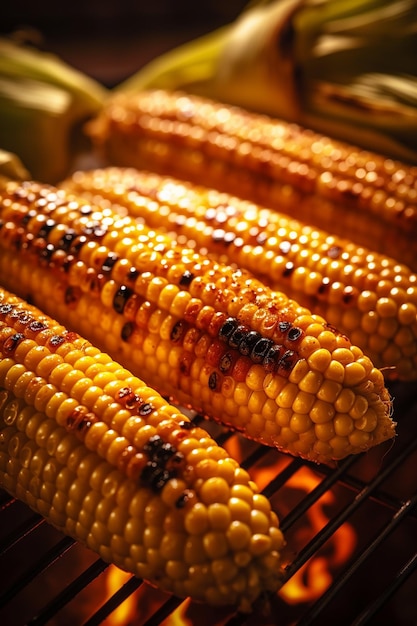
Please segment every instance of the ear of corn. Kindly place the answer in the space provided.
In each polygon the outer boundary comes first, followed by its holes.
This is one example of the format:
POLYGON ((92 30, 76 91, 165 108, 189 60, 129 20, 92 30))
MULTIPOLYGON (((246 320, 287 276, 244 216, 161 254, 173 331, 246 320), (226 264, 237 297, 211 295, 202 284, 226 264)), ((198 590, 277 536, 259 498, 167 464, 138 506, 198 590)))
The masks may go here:
POLYGON ((247 611, 262 594, 276 591, 280 584, 280 553, 284 543, 277 518, 265 496, 261 495, 247 473, 203 429, 199 428, 139 379, 81 337, 4 290, 0 288, 0 485, 46 518, 50 523, 98 553, 103 558, 170 593, 215 605, 234 604, 247 611))
POLYGON ((161 55, 118 86, 118 92, 137 93, 148 88, 176 89, 236 105, 294 122, 328 135, 398 158, 417 163, 416 141, 417 137, 416 57, 417 53, 416 0, 253 0, 232 23, 161 55))
POLYGON ((99 152, 111 164, 141 168, 175 176, 222 190, 287 213, 296 218, 392 257, 416 270, 417 266, 417 249, 412 243, 417 236, 417 168, 324 136, 299 126, 210 100, 177 92, 159 90, 130 95, 122 94, 109 99, 99 116, 89 126, 89 132, 99 152))
POLYGON ((63 186, 91 201, 127 209, 129 214, 142 220, 151 227, 163 229, 183 244, 209 253, 217 258, 247 269, 274 289, 280 290, 323 317, 347 336, 369 356, 377 367, 385 368, 386 377, 410 380, 417 378, 417 276, 406 267, 385 256, 299 222, 277 212, 211 189, 129 168, 107 168, 75 173, 63 186))
POLYGON ((122 217, 109 208, 101 208, 55 188, 29 182, 8 184, 1 193, 0 208, 0 281, 34 303, 105 350, 135 373, 143 372, 146 382, 185 407, 189 406, 256 440, 310 460, 327 463, 364 450, 394 436, 394 425, 390 416, 391 404, 382 373, 361 350, 325 321, 280 292, 274 292, 247 272, 214 261, 174 242, 168 235, 152 230, 129 216, 122 217))

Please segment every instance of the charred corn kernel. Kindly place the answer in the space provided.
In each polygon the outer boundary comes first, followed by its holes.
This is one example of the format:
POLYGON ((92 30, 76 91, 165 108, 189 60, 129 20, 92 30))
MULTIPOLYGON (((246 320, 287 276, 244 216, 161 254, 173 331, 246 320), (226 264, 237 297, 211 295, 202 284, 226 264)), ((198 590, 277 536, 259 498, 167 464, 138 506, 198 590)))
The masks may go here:
MULTIPOLYGON (((112 458, 133 477, 142 471, 143 460, 128 447, 128 442, 141 450, 149 438, 157 434, 151 418, 155 400, 130 393, 130 373, 145 373, 147 383, 169 398, 237 430, 248 437, 304 458, 327 463, 363 449, 354 450, 348 433, 344 454, 339 439, 334 451, 323 457, 316 452, 314 425, 344 412, 334 404, 346 388, 364 402, 352 403, 347 414, 358 419, 371 407, 379 418, 369 440, 370 447, 394 436, 389 394, 371 360, 342 333, 280 291, 273 291, 249 273, 177 244, 172 238, 108 207, 87 203, 74 195, 36 183, 9 183, 2 192, 0 216, 9 227, 0 230, 0 280, 20 287, 23 293, 76 331, 90 339, 128 369, 115 370, 91 348, 70 351, 60 332, 54 336, 48 329, 38 328, 43 343, 22 352, 25 367, 38 375, 28 384, 24 398, 50 414, 53 407, 58 423, 64 428, 70 418, 76 424, 92 419, 85 436, 85 445, 92 451, 112 458), (69 268, 79 261, 80 254, 86 267, 97 274, 87 291, 69 283, 69 268), (120 410, 132 411, 146 422, 129 441, 130 426, 120 433, 120 425, 126 421, 120 410), (58 245, 51 246, 48 238, 57 223, 69 226, 58 245), (46 213, 49 227, 34 238, 32 220, 46 213), (120 395, 121 409, 102 399, 100 389, 112 398, 120 395), (45 386, 38 368, 54 378, 53 386, 45 386), (26 281, 22 281, 22 266, 35 268, 26 281), (55 390, 67 395, 58 406, 54 404, 55 390), (179 293, 188 293, 181 300, 181 317, 176 314, 179 293), (92 360, 99 358, 104 370, 100 375, 92 360), (118 452, 124 447, 119 435, 127 440, 123 459, 118 452), (15 245, 19 245, 19 264, 15 263, 15 245), (84 406, 87 415, 79 414, 77 404, 84 406), (129 232, 129 244, 119 246, 129 232), (136 314, 132 317, 130 304, 133 300, 136 314), (112 271, 123 266, 125 274, 112 271), (59 264, 55 264, 55 254, 59 251, 59 264), (45 194, 49 204, 43 209, 45 194)), ((6 358, 25 341, 37 338, 31 323, 18 320, 20 333, 3 334, 6 358)), ((184 455, 206 448, 202 434, 182 440, 184 455)), ((230 468, 214 477, 218 480, 217 496, 224 503, 226 494, 220 495, 220 485, 230 482, 230 468)))
MULTIPOLYGON (((281 582, 280 555, 284 542, 276 515, 249 476, 203 429, 199 428, 139 379, 104 355, 73 331, 69 331, 17 297, 0 289, 0 485, 44 516, 62 531, 83 542, 102 557, 172 593, 191 594, 196 601, 249 607, 261 594, 277 591, 281 582), (37 344, 37 334, 43 347, 42 358, 28 359, 25 351, 16 349, 24 341, 37 344), (34 378, 24 374, 32 372, 37 381, 37 394, 22 394, 22 379, 30 386, 34 378), (41 389, 47 389, 51 412, 37 406, 41 389), (69 367, 83 375, 68 383, 69 367), (238 555, 244 545, 248 558, 240 565, 238 555), (105 400, 120 410, 107 412, 105 400), (100 385, 99 369, 107 373, 100 385), (265 567, 264 554, 271 558, 269 567, 265 567), (139 460, 133 471, 129 462, 139 460), (59 352, 65 352, 65 367, 59 352), (102 401, 97 402, 100 389, 102 401)), ((362 419, 361 429, 370 428, 362 419)))
MULTIPOLYGON (((157 90, 131 94, 119 94, 108 101, 90 128, 91 135, 98 149, 110 164, 141 168, 191 181, 237 195, 292 215, 295 207, 299 218, 343 237, 348 236, 361 245, 376 247, 381 252, 417 268, 416 246, 410 245, 417 233, 416 166, 389 159, 376 153, 362 151, 345 142, 337 141, 288 122, 188 94, 157 90)), ((217 231, 212 235, 231 243, 233 237, 220 220, 204 228, 217 231)), ((138 211, 146 210, 156 216, 154 197, 134 197, 138 211)), ((318 285, 320 279, 315 274, 303 276, 308 290, 318 285)), ((221 212, 226 218, 234 209, 225 203, 221 212)), ((169 201, 171 194, 163 190, 160 197, 169 201)), ((177 218, 170 216, 173 231, 177 218)))
MULTIPOLYGON (((273 288, 283 290, 301 304, 320 314, 331 324, 349 337, 356 336, 358 344, 377 366, 386 367, 387 377, 414 378, 417 370, 417 339, 416 335, 417 303, 417 277, 405 266, 386 256, 358 246, 353 242, 276 212, 201 186, 197 187, 182 181, 130 169, 107 168, 88 172, 77 172, 63 186, 103 203, 113 203, 114 207, 124 206, 131 214, 145 220, 149 226, 157 227, 199 249, 208 251, 214 257, 225 259, 249 270, 273 288), (410 352, 401 348, 398 338, 405 329, 411 331, 410 343, 414 346, 410 352), (149 210, 149 199, 160 210, 149 210), (162 207, 169 207, 169 213, 163 214, 162 207)), ((323 330, 319 325, 308 330, 311 335, 316 332, 322 346, 330 350, 336 349, 334 334, 323 330)), ((343 350, 341 339, 338 346, 343 350)))

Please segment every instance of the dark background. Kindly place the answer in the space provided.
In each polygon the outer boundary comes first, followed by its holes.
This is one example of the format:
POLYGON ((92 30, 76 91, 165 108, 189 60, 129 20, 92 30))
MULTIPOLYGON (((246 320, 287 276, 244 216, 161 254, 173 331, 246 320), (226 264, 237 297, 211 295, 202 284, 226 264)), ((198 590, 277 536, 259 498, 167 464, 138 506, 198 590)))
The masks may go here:
POLYGON ((129 76, 155 57, 162 53, 234 20, 247 4, 248 0, 89 0, 68 0, 64 2, 54 1, 6 0, 2 7, 0 21, 0 35, 18 31, 44 49, 56 53, 69 63, 110 87, 129 76))

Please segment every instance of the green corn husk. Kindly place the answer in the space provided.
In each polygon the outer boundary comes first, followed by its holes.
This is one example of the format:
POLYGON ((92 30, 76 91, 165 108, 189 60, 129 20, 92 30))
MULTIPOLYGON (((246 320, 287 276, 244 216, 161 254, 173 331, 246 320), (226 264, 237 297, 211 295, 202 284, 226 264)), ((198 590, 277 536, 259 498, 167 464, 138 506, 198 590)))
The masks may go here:
POLYGON ((404 160, 417 162, 417 0, 259 0, 250 3, 235 22, 164 54, 147 65, 117 87, 117 91, 132 92, 149 88, 176 89, 208 97, 298 123, 334 137, 404 160))
POLYGON ((13 180, 26 180, 30 177, 30 173, 28 171, 23 165, 20 159, 14 154, 4 150, 0 149, 0 180, 8 179, 13 180))
POLYGON ((56 182, 68 173, 77 154, 83 149, 86 140, 82 124, 99 112, 109 92, 94 80, 68 65, 55 55, 41 51, 28 45, 16 43, 12 39, 0 38, 0 147, 17 155, 34 178, 47 182, 56 182))

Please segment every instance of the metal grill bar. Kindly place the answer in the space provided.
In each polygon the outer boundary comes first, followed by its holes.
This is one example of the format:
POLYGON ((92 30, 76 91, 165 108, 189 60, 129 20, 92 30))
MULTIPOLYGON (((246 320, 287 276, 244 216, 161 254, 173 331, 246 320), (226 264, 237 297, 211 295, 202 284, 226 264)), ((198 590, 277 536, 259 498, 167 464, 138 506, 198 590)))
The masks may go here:
POLYGON ((141 580, 132 576, 127 582, 122 585, 116 593, 111 596, 107 602, 103 604, 99 610, 86 622, 85 621, 84 626, 98 626, 127 598, 142 584, 141 580))
POLYGON ((369 622, 380 610, 383 606, 411 575, 417 568, 417 552, 411 558, 399 572, 385 592, 375 599, 373 603, 362 612, 354 621, 351 626, 363 626, 369 622))
POLYGON ((417 447, 417 438, 409 443, 393 460, 390 464, 385 467, 371 482, 364 486, 362 490, 358 493, 353 501, 316 534, 312 541, 308 543, 291 565, 286 569, 284 579, 286 581, 293 576, 296 571, 313 556, 336 531, 377 488, 383 482, 392 474, 417 447))
POLYGON ((109 566, 100 559, 98 559, 90 566, 58 595, 47 605, 42 610, 38 615, 28 622, 28 626, 41 626, 45 624, 65 606, 69 602, 75 598, 78 594, 81 591, 104 571, 109 566))
MULTIPOLYGON (((313 623, 315 619, 319 616, 349 579, 354 575, 363 564, 399 525, 410 512, 417 503, 417 494, 415 497, 403 504, 403 505, 381 532, 378 533, 374 539, 361 554, 355 557, 351 562, 349 566, 332 584, 329 588, 313 606, 309 610, 307 615, 298 622, 298 626, 307 626, 313 623)), ((385 601, 387 601, 392 594, 381 594, 374 609, 379 609, 385 601)), ((357 622, 365 625, 366 621, 365 616, 372 616, 376 611, 365 611, 363 618, 365 621, 357 622)), ((391 590, 394 592, 398 584, 391 590)), ((394 581, 397 583, 398 578, 394 581)))
POLYGON ((11 549, 20 541, 37 528, 47 522, 39 515, 35 514, 29 519, 21 524, 0 543, 0 556, 2 556, 11 549))
POLYGON ((0 596, 0 608, 6 604, 11 600, 40 574, 46 570, 64 554, 68 550, 75 544, 74 540, 68 537, 64 537, 52 548, 45 553, 30 570, 24 572, 14 584, 0 596))

